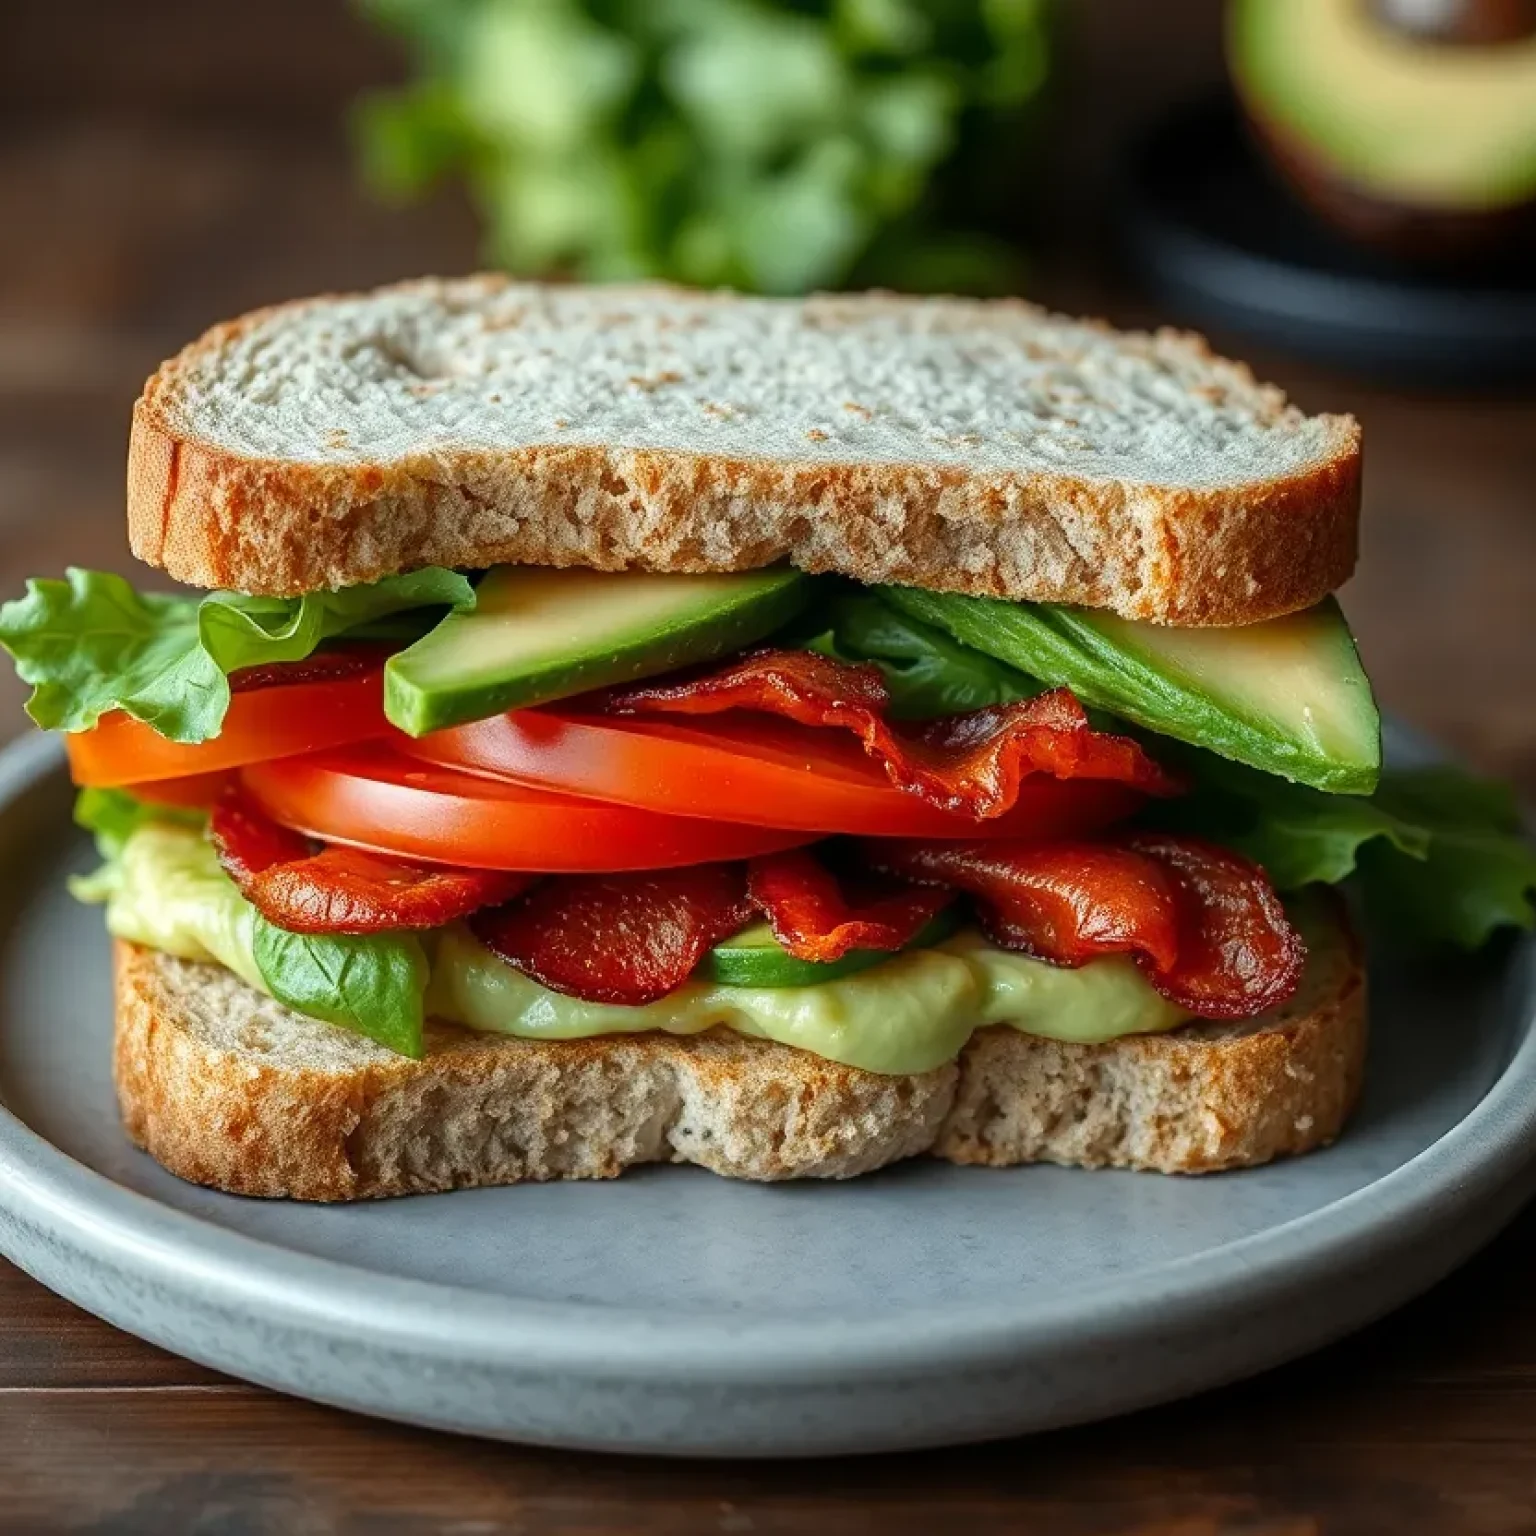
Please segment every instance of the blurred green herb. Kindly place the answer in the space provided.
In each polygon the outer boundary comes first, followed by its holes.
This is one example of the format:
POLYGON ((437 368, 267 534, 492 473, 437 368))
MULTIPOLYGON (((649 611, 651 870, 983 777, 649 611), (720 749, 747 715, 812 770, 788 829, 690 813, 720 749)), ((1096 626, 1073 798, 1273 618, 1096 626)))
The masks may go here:
POLYGON ((1024 134, 1021 113, 1040 93, 1049 57, 1046 0, 470 0, 358 0, 365 14, 406 41, 418 69, 414 84, 360 102, 356 124, 366 178, 384 197, 412 198, 447 176, 463 176, 484 215, 491 259, 525 275, 564 271, 599 280, 651 276, 785 294, 853 281, 923 289, 998 290, 1017 283, 1017 254, 992 231, 1017 190, 1010 182, 1024 134))

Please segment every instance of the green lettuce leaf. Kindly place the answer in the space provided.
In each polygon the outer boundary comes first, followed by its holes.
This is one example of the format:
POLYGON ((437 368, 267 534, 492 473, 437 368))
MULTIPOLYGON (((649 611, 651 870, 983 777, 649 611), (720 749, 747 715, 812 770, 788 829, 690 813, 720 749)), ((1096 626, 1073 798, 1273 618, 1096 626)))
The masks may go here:
POLYGON ((0 644, 13 655, 20 677, 34 687, 27 711, 42 728, 71 732, 91 729, 104 713, 120 709, 174 741, 194 744, 217 736, 230 700, 228 674, 244 667, 304 659, 323 641, 413 609, 473 607, 474 590, 462 574, 434 567, 363 586, 287 599, 215 591, 203 598, 139 593, 120 575, 70 568, 63 579, 32 579, 24 597, 0 605, 0 644))
POLYGON ((65 580, 30 580, 26 596, 0 606, 0 643, 13 655, 21 678, 34 686, 27 712, 43 728, 76 731, 92 728, 103 713, 120 708, 176 740, 200 741, 215 733, 227 705, 228 689, 223 673, 198 639, 198 605, 193 599, 156 594, 140 595, 120 576, 71 568, 65 580))
POLYGON ((362 936, 296 934, 277 927, 256 914, 253 927, 254 960, 273 998, 298 1012, 363 1035, 401 1054, 418 1059, 424 1054, 424 996, 429 970, 424 950, 418 938, 408 933, 362 936))
MULTIPOLYGON (((1282 892, 1359 877, 1369 905, 1407 939, 1477 949, 1502 927, 1536 927, 1536 851, 1523 834, 1511 791, 1447 767, 1385 770, 1372 797, 1322 792, 1094 713, 1097 727, 1135 734, 1154 755, 1189 774, 1195 786, 1190 796, 1160 804, 1151 815, 1159 824, 1194 831, 1242 851, 1264 867, 1282 892)), ((986 706, 1038 692, 1043 684, 896 610, 870 592, 841 592, 818 610, 819 631, 801 643, 839 659, 875 662, 887 678, 896 714, 919 718, 986 706)))
POLYGON ((194 826, 203 823, 206 814, 201 809, 144 802, 124 790, 115 788, 86 787, 76 797, 73 814, 76 825, 93 834, 99 855, 109 862, 117 857, 133 832, 147 821, 165 821, 194 826))
POLYGON ((1375 840, 1361 847, 1360 869, 1372 903, 1393 927, 1470 949, 1480 947, 1499 927, 1536 927, 1536 851, 1522 830, 1514 795, 1506 785, 1475 779, 1453 768, 1441 766, 1386 774, 1376 802, 1401 824, 1423 828, 1429 840, 1423 860, 1415 865, 1395 855, 1395 841, 1375 840))
POLYGON ((1032 696, 1044 687, 1034 679, 949 637, 942 631, 899 612, 873 593, 851 590, 840 592, 816 610, 820 631, 805 641, 804 647, 842 660, 872 662, 880 668, 890 689, 893 714, 899 718, 922 719, 972 710, 1032 696))
MULTIPOLYGON (((1448 767, 1385 770, 1371 797, 1323 792, 1095 713, 1095 726, 1136 735, 1154 755, 1189 774, 1194 786, 1191 795, 1158 805, 1150 816, 1160 824, 1194 831, 1242 851, 1264 867, 1282 892, 1358 878, 1370 907, 1407 940, 1478 948, 1502 927, 1536 927, 1536 851, 1523 834, 1511 791, 1448 767)), ((801 643, 839 659, 875 662, 888 680, 895 713, 917 719, 984 706, 1036 693, 1044 685, 887 604, 873 593, 850 591, 831 597, 817 612, 818 631, 801 643)))
MULTIPOLYGON (((214 878, 249 919, 251 957, 271 996, 295 1011, 366 1036, 404 1055, 419 1058, 423 1052, 424 995, 430 968, 418 937, 408 933, 360 936, 296 934, 269 923, 240 897, 218 866, 212 849, 200 835, 194 845, 197 855, 193 870, 214 878)), ((131 834, 152 821, 197 827, 206 819, 202 811, 141 801, 119 789, 86 788, 76 798, 75 821, 94 834, 104 863, 92 874, 74 877, 69 885, 76 898, 93 904, 113 900, 120 892, 123 875, 122 854, 131 834)))
POLYGON ((1181 631, 1097 611, 1045 603, 1019 602, 896 586, 875 588, 891 606, 1049 684, 1068 687, 1083 702, 1157 733, 1284 777, 1333 792, 1369 794, 1377 783, 1380 765, 1380 719, 1353 640, 1336 601, 1329 599, 1273 628, 1257 625, 1238 630, 1181 631), (1291 699, 1273 697, 1252 683, 1277 666, 1289 683, 1291 699), (1298 711, 1293 698, 1310 694, 1318 704, 1315 712, 1298 711))
POLYGON ((1445 766, 1384 770, 1377 793, 1368 798, 1324 793, 1237 765, 1201 751, 1164 752, 1195 779, 1195 791, 1181 800, 1160 805, 1153 814, 1159 823, 1196 831, 1246 854, 1264 867, 1281 891, 1316 883, 1334 884, 1358 873, 1368 906, 1408 940, 1478 948, 1502 927, 1536 927, 1536 850, 1523 832, 1515 799, 1508 788, 1445 766))

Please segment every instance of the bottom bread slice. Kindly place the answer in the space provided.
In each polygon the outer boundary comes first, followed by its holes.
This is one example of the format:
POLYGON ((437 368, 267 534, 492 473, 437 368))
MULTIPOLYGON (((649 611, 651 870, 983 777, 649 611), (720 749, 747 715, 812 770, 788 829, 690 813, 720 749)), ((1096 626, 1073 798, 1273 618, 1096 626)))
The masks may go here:
POLYGON ((1287 1007, 1241 1024, 1191 1024, 1172 1032, 1088 1045, 1045 1040, 1001 1025, 976 1032, 958 1061, 915 1076, 879 1075, 720 1029, 689 1038, 654 1034, 539 1043, 430 1024, 428 1054, 418 1062, 284 1008, 223 969, 117 944, 115 1075, 124 1122, 131 1138, 179 1177, 245 1195, 335 1201, 562 1178, 606 1178, 642 1162, 689 1162, 741 1179, 848 1178, 917 1154, 991 1165, 1043 1162, 1197 1173, 1255 1164, 1321 1146, 1336 1137, 1359 1091, 1366 1040, 1365 982, 1360 954, 1341 918, 1308 923, 1309 967, 1301 992, 1287 1007))

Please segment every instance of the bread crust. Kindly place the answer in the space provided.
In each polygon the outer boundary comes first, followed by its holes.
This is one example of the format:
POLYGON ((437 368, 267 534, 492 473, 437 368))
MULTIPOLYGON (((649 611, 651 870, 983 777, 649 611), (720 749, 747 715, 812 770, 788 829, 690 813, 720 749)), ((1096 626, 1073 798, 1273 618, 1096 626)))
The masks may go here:
MULTIPOLYGON (((553 441, 519 448, 441 447, 377 463, 245 457, 186 429, 183 408, 191 377, 252 330, 299 306, 275 306, 214 328, 154 374, 134 409, 128 468, 128 535, 135 555, 192 585, 282 595, 355 584, 426 564, 473 568, 503 562, 693 573, 748 569, 787 560, 809 571, 995 597, 1101 606, 1131 618, 1188 626, 1245 624, 1307 607, 1344 582, 1356 563, 1361 439, 1353 418, 1325 417, 1327 450, 1289 475, 1215 487, 1152 484, 986 465, 748 457, 553 441)), ((1159 333, 1156 342, 1211 361, 1279 416, 1284 398, 1259 388, 1246 371, 1213 356, 1202 340, 1159 333)))
POLYGON ((434 1023, 425 1060, 413 1062, 289 1013, 223 971, 119 942, 116 948, 117 1016, 114 1075, 129 1137, 179 1177, 244 1195, 338 1201, 556 1178, 607 1178, 643 1162, 691 1162, 740 1179, 848 1178, 917 1154, 998 1166, 1037 1161, 1195 1173, 1252 1165, 1326 1144, 1338 1134, 1359 1092, 1366 1040, 1365 980, 1361 958, 1346 930, 1335 928, 1314 949, 1305 991, 1288 1009, 1241 1026, 1193 1025, 1169 1034, 1087 1045, 1040 1039, 1002 1025, 976 1033, 958 1061, 913 1077, 872 1074, 720 1029, 685 1039, 659 1034, 549 1043, 490 1037, 434 1023))

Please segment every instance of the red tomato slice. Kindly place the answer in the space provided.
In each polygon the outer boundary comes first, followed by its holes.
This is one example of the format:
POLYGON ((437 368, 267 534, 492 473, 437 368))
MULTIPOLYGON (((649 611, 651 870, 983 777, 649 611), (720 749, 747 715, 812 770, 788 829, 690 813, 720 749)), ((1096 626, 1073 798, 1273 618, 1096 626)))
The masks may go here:
POLYGON ((1128 815, 1145 797, 1126 785, 1104 780, 1059 780, 1043 775, 1023 781, 1013 810, 985 822, 934 807, 895 787, 856 742, 844 735, 767 717, 711 717, 707 724, 586 716, 525 709, 399 743, 399 750, 417 758, 507 782, 523 783, 676 816, 691 816, 820 832, 903 837, 1066 837, 1102 828, 1128 815))
POLYGON ((746 858, 811 841, 807 833, 664 815, 492 780, 421 763, 380 744, 248 765, 240 779, 272 819, 325 841, 463 867, 552 873, 663 868, 746 858))
POLYGON ((219 798, 230 781, 230 772, 215 772, 181 778, 132 783, 124 787, 138 799, 157 804, 205 809, 211 807, 219 798))
POLYGON ((326 749, 393 732, 382 712, 382 672, 377 669, 357 677, 257 687, 234 693, 219 736, 195 745, 170 742, 145 724, 119 712, 104 717, 93 730, 66 736, 73 780, 80 785, 112 787, 212 773, 267 759, 326 749))

